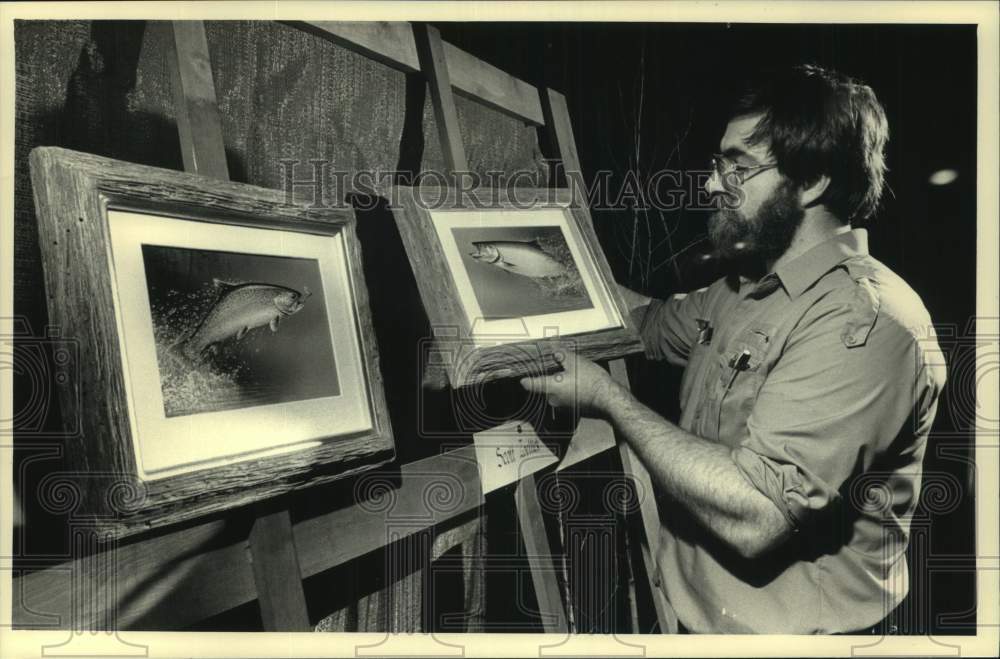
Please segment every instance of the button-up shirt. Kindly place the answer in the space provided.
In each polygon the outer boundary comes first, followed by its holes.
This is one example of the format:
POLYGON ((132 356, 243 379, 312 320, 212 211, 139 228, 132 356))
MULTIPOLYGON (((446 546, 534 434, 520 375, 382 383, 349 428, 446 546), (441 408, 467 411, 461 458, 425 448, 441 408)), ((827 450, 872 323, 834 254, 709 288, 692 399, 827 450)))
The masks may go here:
POLYGON ((925 444, 946 375, 929 316, 918 296, 901 278, 868 254, 866 231, 850 230, 825 241, 758 280, 723 278, 707 288, 649 304, 641 325, 648 356, 686 366, 681 386, 681 427, 705 440, 724 444, 745 480, 772 501, 795 532, 782 546, 759 558, 744 559, 668 498, 661 500, 661 542, 657 557, 661 586, 683 624, 694 632, 827 633, 865 628, 884 618, 909 591, 905 553, 910 519, 917 504, 925 444))

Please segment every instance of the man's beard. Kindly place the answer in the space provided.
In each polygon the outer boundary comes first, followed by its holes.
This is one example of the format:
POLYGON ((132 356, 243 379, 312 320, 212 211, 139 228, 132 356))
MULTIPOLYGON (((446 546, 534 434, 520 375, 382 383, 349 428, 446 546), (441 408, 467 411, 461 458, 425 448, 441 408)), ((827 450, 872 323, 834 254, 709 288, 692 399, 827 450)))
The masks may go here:
POLYGON ((749 219, 740 209, 720 209, 711 214, 708 224, 708 234, 719 258, 723 260, 751 264, 756 268, 776 260, 787 250, 804 217, 804 209, 799 205, 793 184, 785 180, 761 206, 753 217, 749 219))

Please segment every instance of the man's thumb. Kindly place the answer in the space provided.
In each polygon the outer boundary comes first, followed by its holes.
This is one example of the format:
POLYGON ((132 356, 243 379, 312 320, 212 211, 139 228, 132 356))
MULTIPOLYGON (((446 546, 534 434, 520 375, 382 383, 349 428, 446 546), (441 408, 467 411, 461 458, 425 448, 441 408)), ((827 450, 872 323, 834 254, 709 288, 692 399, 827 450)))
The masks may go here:
POLYGON ((520 384, 525 390, 533 392, 544 390, 544 387, 541 383, 541 378, 525 377, 520 380, 520 384))

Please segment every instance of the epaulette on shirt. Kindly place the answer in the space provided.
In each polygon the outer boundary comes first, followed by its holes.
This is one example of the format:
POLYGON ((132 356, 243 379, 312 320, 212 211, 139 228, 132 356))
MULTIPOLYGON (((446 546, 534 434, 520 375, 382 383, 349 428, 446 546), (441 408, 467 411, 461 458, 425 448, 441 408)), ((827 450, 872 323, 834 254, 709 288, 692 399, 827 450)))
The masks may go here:
POLYGON ((847 348, 855 348, 865 345, 876 321, 880 305, 880 300, 877 281, 875 277, 877 270, 872 264, 861 258, 853 258, 841 263, 855 283, 855 287, 850 318, 846 323, 841 333, 841 340, 847 348))

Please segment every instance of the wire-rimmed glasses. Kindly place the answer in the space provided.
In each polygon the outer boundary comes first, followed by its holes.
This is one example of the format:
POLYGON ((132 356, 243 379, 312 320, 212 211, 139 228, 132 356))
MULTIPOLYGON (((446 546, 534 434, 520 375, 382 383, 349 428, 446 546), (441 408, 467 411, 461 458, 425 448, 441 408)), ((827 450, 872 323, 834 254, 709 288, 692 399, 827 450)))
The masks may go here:
POLYGON ((755 165, 742 165, 722 154, 713 154, 711 161, 711 167, 723 182, 729 182, 734 179, 740 186, 754 176, 770 169, 778 167, 778 163, 767 163, 755 165))

